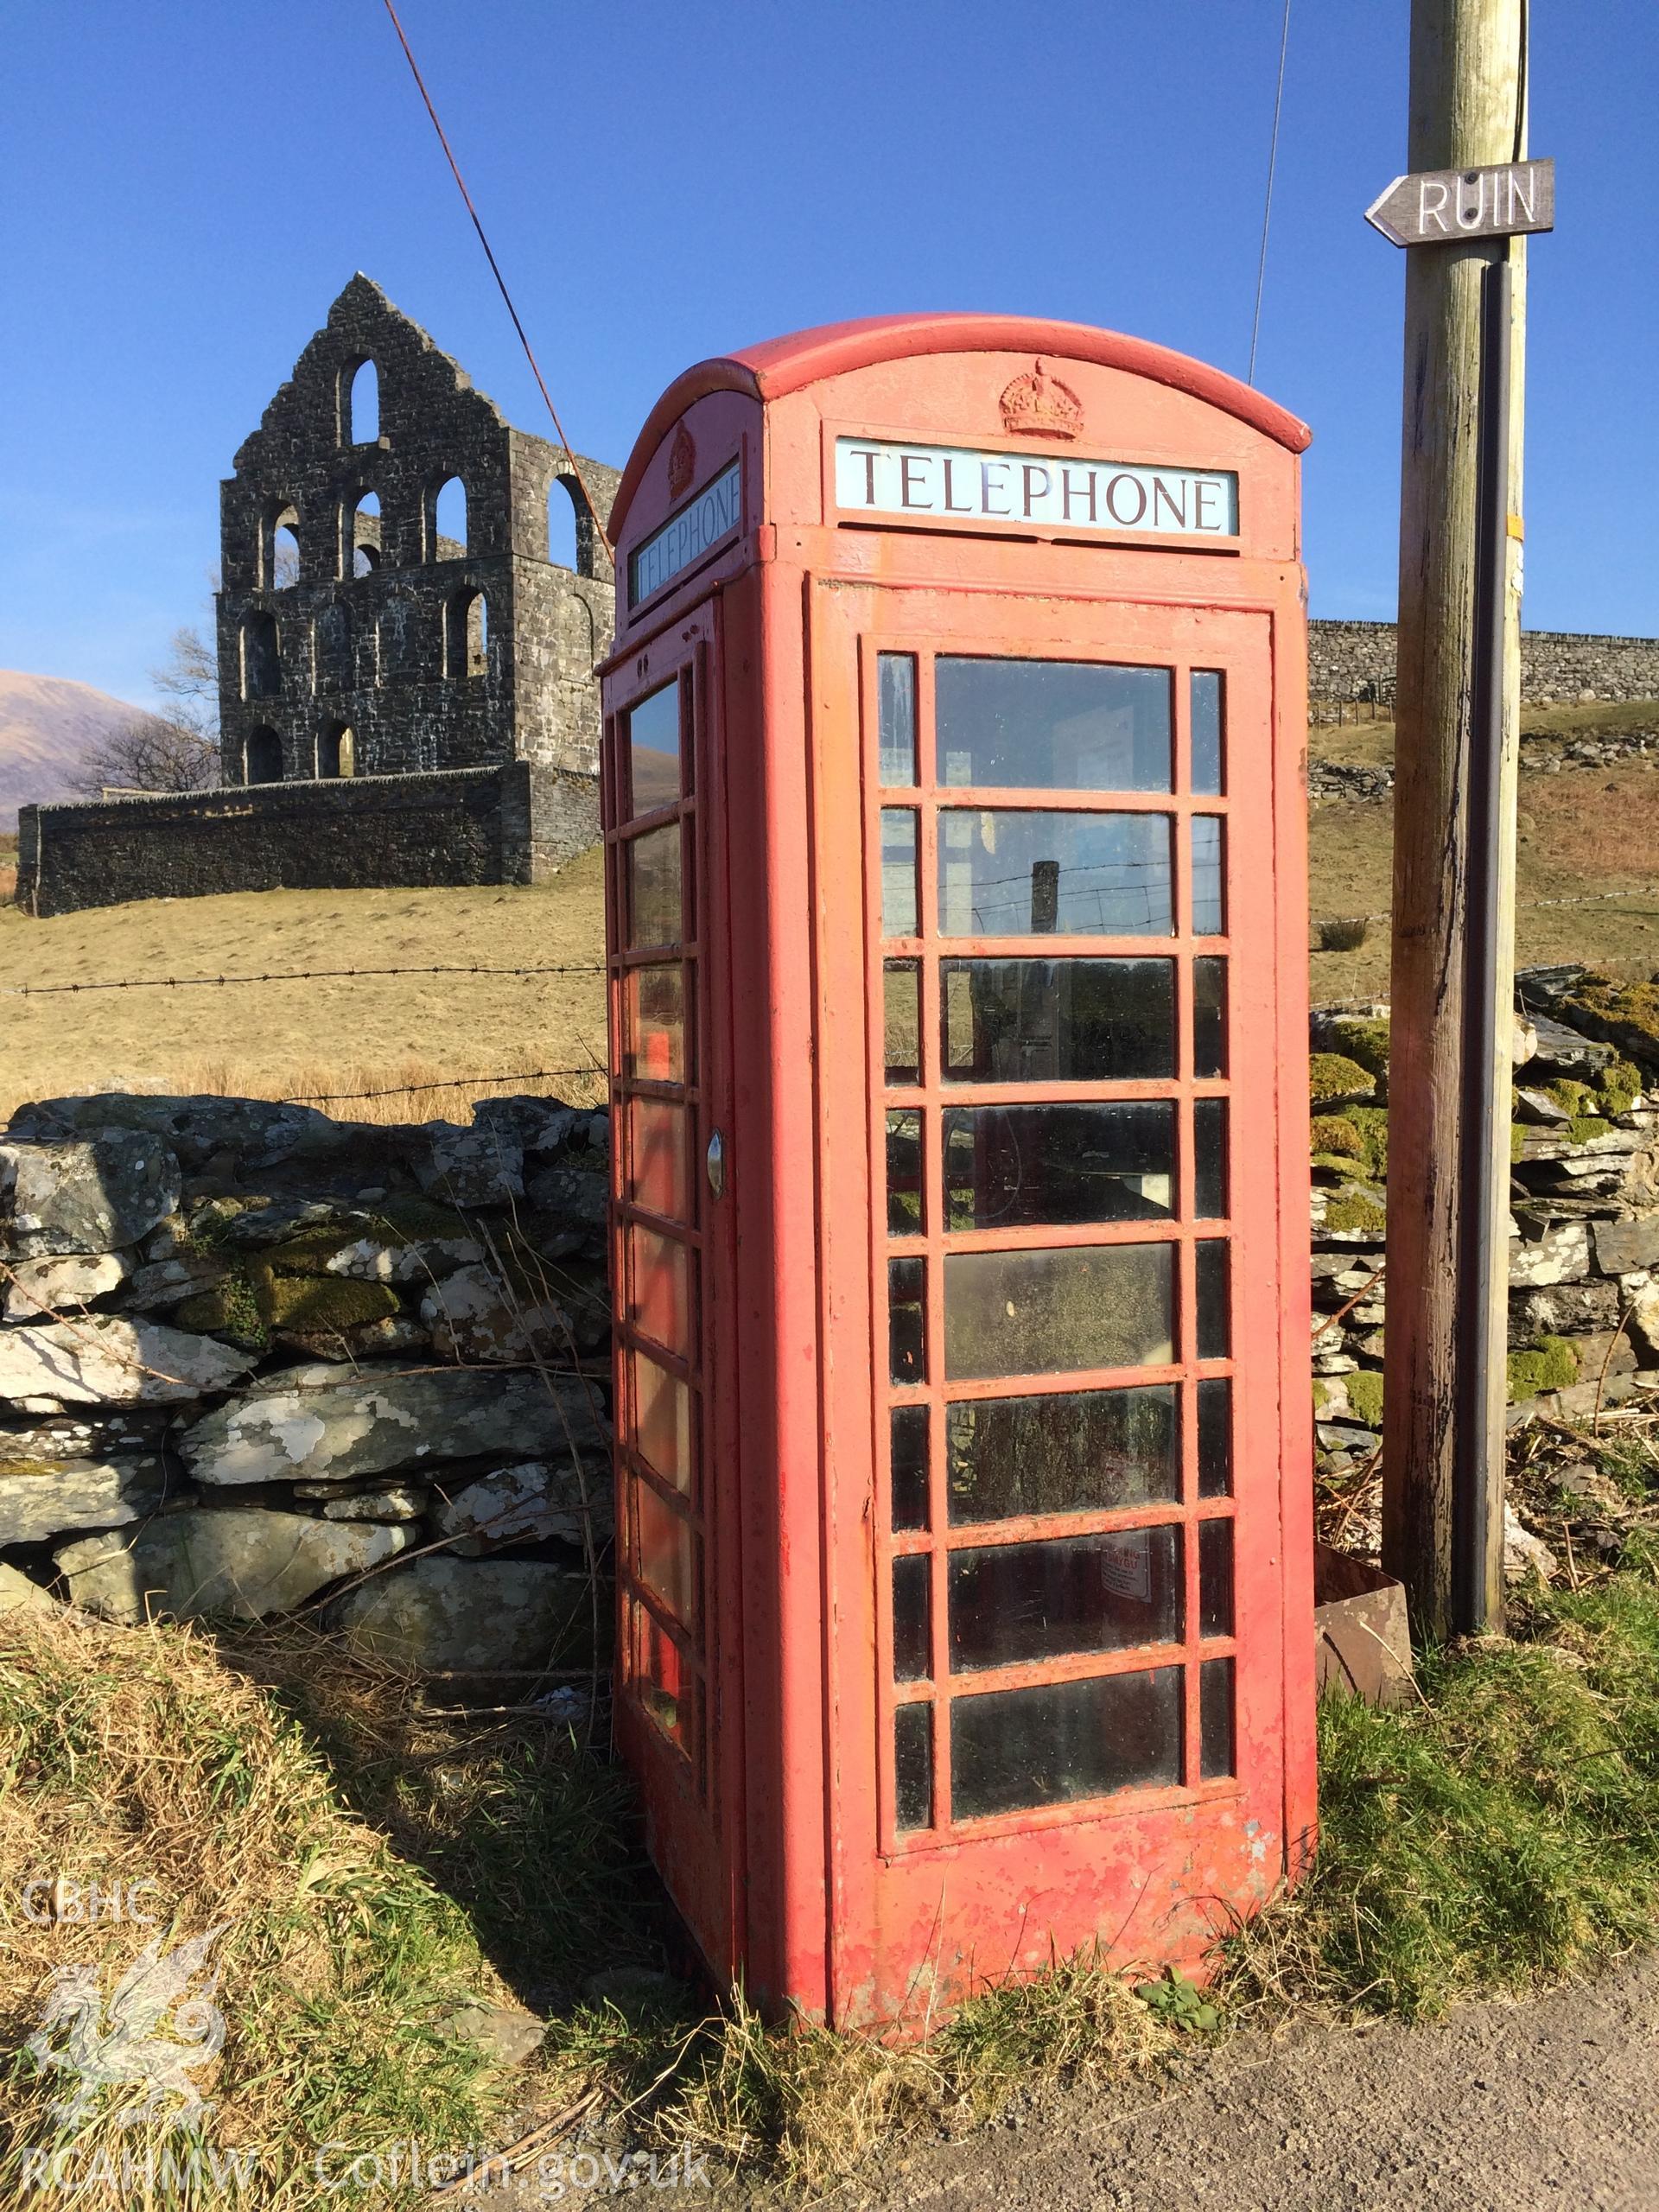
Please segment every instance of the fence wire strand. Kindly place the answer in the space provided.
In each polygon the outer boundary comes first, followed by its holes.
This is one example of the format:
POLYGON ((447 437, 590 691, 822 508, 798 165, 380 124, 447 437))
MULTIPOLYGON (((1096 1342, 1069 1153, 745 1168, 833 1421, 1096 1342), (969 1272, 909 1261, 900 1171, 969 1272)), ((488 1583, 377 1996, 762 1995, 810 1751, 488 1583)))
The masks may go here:
POLYGON ((151 988, 222 988, 234 985, 326 980, 370 979, 414 976, 563 976, 604 974, 604 963, 497 966, 477 963, 258 972, 254 974, 186 976, 147 976, 56 983, 0 987, 0 996, 40 996, 151 988))

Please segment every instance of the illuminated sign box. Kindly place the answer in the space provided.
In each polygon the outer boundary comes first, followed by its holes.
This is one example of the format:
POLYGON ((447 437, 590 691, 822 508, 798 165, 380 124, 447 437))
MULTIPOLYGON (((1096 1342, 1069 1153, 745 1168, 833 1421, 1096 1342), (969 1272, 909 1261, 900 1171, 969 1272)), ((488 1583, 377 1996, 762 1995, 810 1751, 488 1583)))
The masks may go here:
POLYGON ((736 531, 741 520, 741 467, 735 459, 683 508, 637 548, 629 558, 629 605, 639 605, 736 531))
POLYGON ((836 446, 836 505, 845 514, 1038 524, 1055 530, 1227 538, 1238 536, 1238 480, 1235 472, 891 442, 842 436, 836 446))

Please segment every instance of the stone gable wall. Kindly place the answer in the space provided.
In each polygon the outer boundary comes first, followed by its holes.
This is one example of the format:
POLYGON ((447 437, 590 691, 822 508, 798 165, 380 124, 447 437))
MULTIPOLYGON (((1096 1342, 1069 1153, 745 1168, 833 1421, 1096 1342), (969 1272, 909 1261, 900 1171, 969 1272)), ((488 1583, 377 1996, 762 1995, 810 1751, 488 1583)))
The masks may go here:
MULTIPOLYGON (((224 781, 238 785, 260 778, 259 745, 273 734, 286 781, 316 778, 348 729, 358 773, 380 776, 503 763, 518 757, 589 773, 597 772, 598 697, 592 671, 614 632, 611 567, 563 448, 513 428, 432 339, 360 274, 347 285, 235 458, 234 473, 221 486, 221 588, 217 615, 224 781), (378 436, 351 442, 348 397, 353 371, 372 360, 379 383, 378 436), (549 493, 562 483, 571 496, 575 518, 576 571, 550 560, 549 493), (467 542, 436 537, 432 503, 452 475, 467 493, 467 542), (276 518, 292 507, 299 552, 297 580, 276 588, 271 537, 276 518), (474 592, 485 594, 488 636, 485 667, 466 665, 464 605, 474 592), (354 540, 373 549, 378 564, 366 575, 353 575, 354 540), (355 502, 372 492, 380 516, 355 530, 355 502)), ((581 475, 607 512, 620 474, 583 456, 581 475)))

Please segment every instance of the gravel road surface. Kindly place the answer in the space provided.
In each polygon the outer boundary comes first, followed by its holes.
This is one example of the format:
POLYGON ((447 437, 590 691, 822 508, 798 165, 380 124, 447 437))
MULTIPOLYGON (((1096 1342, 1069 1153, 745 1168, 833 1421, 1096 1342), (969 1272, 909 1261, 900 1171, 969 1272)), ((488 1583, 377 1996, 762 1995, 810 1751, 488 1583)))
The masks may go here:
POLYGON ((950 2145, 909 2150, 888 2171, 835 2202, 892 2212, 1068 2212, 1082 2207, 1158 2212, 1195 2206, 1243 2212, 1659 2212, 1659 1958, 1646 1957, 1586 1987, 1560 1991, 1526 2005, 1469 2005, 1435 2024, 1408 2026, 1392 2022, 1340 2031, 1303 2031, 1276 2043, 1247 2036, 1179 2085, 1163 2084, 1147 2101, 1076 2094, 1015 2129, 1003 2125, 950 2145))

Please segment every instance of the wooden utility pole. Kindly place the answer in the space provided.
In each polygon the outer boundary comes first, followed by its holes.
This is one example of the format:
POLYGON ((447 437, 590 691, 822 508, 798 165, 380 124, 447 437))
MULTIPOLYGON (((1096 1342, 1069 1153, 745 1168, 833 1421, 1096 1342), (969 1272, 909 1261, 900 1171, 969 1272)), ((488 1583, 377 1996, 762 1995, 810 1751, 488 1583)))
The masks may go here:
MULTIPOLYGON (((1383 1565, 1406 1584, 1417 1634, 1429 1639, 1501 1626, 1516 738, 1518 728, 1524 238, 1453 238, 1407 252, 1395 815, 1383 1484, 1383 1565), (1483 440, 1486 448, 1487 498, 1481 499, 1483 440)), ((1525 156, 1524 0, 1412 0, 1409 168, 1459 172, 1525 156)))

